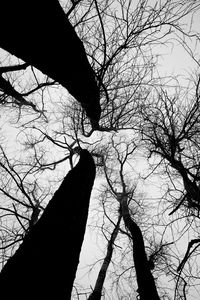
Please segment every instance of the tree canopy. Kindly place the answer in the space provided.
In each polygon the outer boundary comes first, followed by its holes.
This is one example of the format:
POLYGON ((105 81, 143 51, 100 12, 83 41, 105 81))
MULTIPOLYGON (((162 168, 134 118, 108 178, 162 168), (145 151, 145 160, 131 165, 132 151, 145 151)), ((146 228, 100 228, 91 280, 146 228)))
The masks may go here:
MULTIPOLYGON (((0 5, 2 13, 1 23, 0 82, 1 129, 0 162, 0 228, 2 277, 19 254, 26 263, 20 271, 30 272, 31 279, 18 277, 19 271, 13 275, 16 279, 14 292, 20 284, 29 292, 29 284, 41 285, 42 271, 36 284, 37 266, 34 261, 29 269, 23 250, 29 242, 44 245, 46 259, 41 258, 39 263, 41 270, 51 261, 54 275, 58 273, 58 264, 72 275, 70 283, 60 273, 56 280, 65 286, 67 299, 95 299, 179 299, 190 300, 199 298, 199 195, 199 120, 200 78, 199 73, 200 33, 198 24, 200 1, 156 0, 121 0, 35 1, 31 4, 23 0, 11 4, 4 0, 0 5), (55 243, 39 228, 51 209, 52 234, 56 239, 55 243), (89 205, 89 200, 96 169, 96 178, 89 205), (75 172, 78 179, 70 179, 75 172), (62 189, 67 179, 66 192, 62 189), (34 239, 28 237, 34 232, 34 239)), ((3 293, 8 297, 9 281, 15 282, 13 278, 8 279, 3 293)), ((53 293, 47 286, 50 298, 53 293)))

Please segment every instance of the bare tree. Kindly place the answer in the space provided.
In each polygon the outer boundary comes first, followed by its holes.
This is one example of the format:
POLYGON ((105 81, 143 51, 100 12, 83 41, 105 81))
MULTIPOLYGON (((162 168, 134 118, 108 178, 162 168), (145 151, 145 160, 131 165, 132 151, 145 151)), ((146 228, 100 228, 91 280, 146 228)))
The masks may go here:
POLYGON ((35 67, 64 86, 83 106, 89 118, 97 125, 100 117, 99 92, 94 73, 88 61, 83 44, 77 35, 57 0, 47 1, 42 3, 35 2, 31 9, 27 5, 26 1, 21 0, 16 6, 14 2, 11 8, 6 1, 1 3, 1 10, 3 14, 1 21, 1 25, 4 31, 2 31, 1 46, 4 49, 22 59, 27 63, 35 67), (24 35, 24 24, 28 24, 29 32, 24 35), (54 36, 54 41, 52 42, 52 32, 57 32, 54 36), (3 25, 9 20, 10 24, 9 27, 3 25), (37 15, 37 22, 34 21, 37 15))
POLYGON ((143 106, 141 112, 142 119, 141 128, 141 133, 143 141, 150 146, 149 151, 150 156, 154 154, 159 156, 161 160, 166 161, 169 166, 175 170, 177 175, 180 176, 183 182, 185 193, 179 203, 175 203, 175 207, 171 213, 173 213, 183 205, 184 205, 193 211, 195 210, 199 211, 199 189, 198 185, 199 179, 199 154, 198 156, 199 145, 199 86, 200 81, 199 78, 196 84, 196 89, 191 97, 191 100, 187 98, 188 96, 185 92, 185 100, 181 90, 174 95, 170 96, 166 91, 161 90, 157 95, 157 101, 149 107, 149 104, 143 106))
POLYGON ((11 72, 15 72, 23 70, 29 67, 27 63, 22 63, 24 64, 15 65, 1 66, 0 69, 0 91, 1 89, 0 103, 5 106, 9 104, 20 108, 25 106, 30 107, 37 113, 44 114, 43 108, 39 109, 37 104, 25 99, 28 97, 28 96, 45 87, 50 86, 55 84, 55 81, 50 81, 47 77, 46 82, 44 82, 40 83, 37 79, 36 74, 35 75, 32 67, 32 71, 34 75, 36 83, 34 87, 29 89, 28 91, 20 91, 22 92, 17 91, 14 87, 14 79, 12 84, 10 81, 11 80, 11 76, 6 76, 10 79, 9 80, 4 78, 2 74, 7 74, 11 72))
MULTIPOLYGON (((162 247, 160 247, 156 254, 155 249, 151 248, 151 256, 147 257, 144 241, 143 234, 140 228, 134 220, 134 218, 139 219, 138 212, 138 206, 141 200, 138 200, 138 205, 136 198, 138 197, 135 191, 137 186, 129 179, 130 175, 127 171, 127 165, 136 148, 134 144, 129 144, 124 140, 116 141, 116 138, 112 138, 112 150, 110 149, 112 156, 112 165, 114 169, 111 168, 111 161, 106 157, 110 156, 107 150, 104 158, 102 154, 93 152, 95 156, 103 158, 102 159, 101 167, 102 165, 106 179, 106 184, 102 191, 104 214, 114 226, 114 228, 107 242, 107 251, 98 275, 94 289, 88 299, 100 299, 103 291, 103 283, 111 261, 114 246, 116 250, 115 240, 117 235, 126 235, 133 243, 132 253, 138 286, 138 291, 140 299, 160 299, 158 295, 153 276, 152 276, 151 271, 154 267, 154 260, 156 256, 160 252, 162 247), (118 204, 118 219, 115 224, 112 220, 112 214, 107 202, 108 195, 110 195, 112 200, 118 204), (124 218, 125 227, 120 225, 121 218, 124 218)), ((120 237, 118 237, 117 244, 120 245, 120 237)), ((130 264, 127 268, 131 267, 131 262, 130 264)), ((124 257, 127 254, 123 254, 124 257)))
POLYGON ((104 259, 101 267, 97 277, 94 289, 91 294, 88 298, 88 300, 96 300, 101 299, 103 288, 104 283, 109 265, 111 261, 113 252, 114 246, 115 241, 118 234, 119 229, 122 216, 120 213, 118 219, 110 236, 110 238, 107 244, 107 250, 106 255, 104 259))
MULTIPOLYGON (((179 294, 179 283, 183 284, 181 288, 182 292, 182 297, 186 298, 186 287, 188 283, 187 278, 195 278, 195 275, 183 271, 184 266, 189 262, 189 258, 194 257, 198 254, 199 242, 199 235, 195 232, 199 222, 199 203, 200 199, 199 186, 199 97, 199 76, 194 84, 192 93, 180 87, 174 94, 170 95, 166 91, 162 90, 157 92, 157 99, 154 103, 146 102, 141 109, 141 126, 140 128, 142 139, 148 150, 148 155, 150 160, 154 155, 158 158, 155 162, 152 170, 157 170, 158 174, 164 174, 167 179, 169 187, 166 192, 166 197, 170 203, 168 201, 168 210, 170 216, 174 216, 177 221, 181 218, 185 218, 186 225, 188 232, 192 221, 194 226, 189 238, 187 250, 177 267, 178 276, 175 275, 177 282, 175 293, 179 294)), ((184 233, 181 230, 180 235, 184 233)))
MULTIPOLYGON (((23 59, 26 63, 10 57, 1 63, 0 97, 3 113, 6 107, 19 107, 19 116, 15 124, 19 129, 20 150, 26 161, 20 158, 16 167, 16 161, 12 165, 9 155, 1 164, 2 174, 10 178, 11 185, 2 183, 1 192, 8 201, 2 203, 1 209, 3 216, 1 225, 3 246, 2 255, 10 256, 16 250, 11 248, 15 237, 17 243, 26 234, 28 226, 33 226, 38 217, 39 210, 43 210, 43 198, 38 197, 45 184, 49 187, 49 177, 44 183, 42 174, 50 172, 58 184, 62 179, 63 170, 59 173, 65 160, 73 167, 73 161, 70 154, 76 144, 90 150, 98 166, 98 175, 101 180, 106 179, 107 188, 102 201, 98 205, 98 210, 102 212, 95 224, 106 238, 104 258, 92 297, 97 292, 99 298, 108 289, 106 285, 112 275, 112 286, 118 286, 118 298, 125 294, 130 298, 136 295, 136 276, 138 283, 138 292, 140 297, 146 299, 143 279, 148 283, 148 288, 154 298, 158 297, 155 286, 162 287, 162 276, 170 277, 172 285, 178 283, 174 290, 182 292, 174 298, 185 297, 193 277, 188 257, 193 259, 198 252, 199 238, 197 231, 187 228, 184 232, 195 232, 182 258, 177 254, 180 248, 178 244, 180 235, 175 234, 175 228, 182 216, 186 219, 192 217, 197 222, 199 211, 197 198, 198 194, 198 104, 199 84, 197 80, 194 102, 189 105, 187 99, 182 101, 184 93, 171 95, 169 77, 161 78, 156 70, 161 44, 174 45, 173 38, 186 42, 197 37, 188 26, 184 26, 185 18, 193 18, 193 14, 199 9, 199 1, 153 1, 140 0, 136 2, 125 0, 109 1, 55 1, 35 2, 30 13, 24 13, 28 9, 26 1, 22 0, 11 8, 4 0, 1 6, 4 13, 0 22, 5 30, 2 34, 2 47, 23 59), (134 151, 135 144, 143 157, 151 159, 154 153, 162 160, 157 161, 146 181, 137 173, 140 188, 160 167, 171 189, 166 191, 165 196, 170 203, 171 215, 166 217, 166 211, 164 196, 157 197, 155 203, 156 215, 152 206, 139 201, 141 195, 136 197, 135 185, 133 172, 128 172, 125 168, 134 168, 134 151), (21 171, 26 164, 26 172, 30 174, 29 189, 21 171), (29 24, 29 34, 18 35, 18 31, 23 32, 24 22, 29 24), (130 286, 129 293, 125 287, 123 294, 119 289, 121 281, 130 286), (164 246, 172 241, 177 242, 172 251, 164 246), (68 90, 81 104, 77 103, 58 83, 68 90), (6 214, 11 214, 13 222, 7 222, 5 227, 6 214), (6 18, 10 18, 13 26, 5 27, 6 18), (21 111, 28 111, 23 119, 20 124, 21 111), (119 240, 125 236, 125 251, 119 240), (118 225, 118 217, 123 216, 125 222, 118 225), (141 279, 139 265, 147 277, 141 279), (43 76, 34 66, 52 78, 43 76), (170 199, 171 192, 175 192, 176 198, 170 199), (177 128, 180 129, 181 135, 177 134, 177 128), (39 22, 34 22, 37 14, 39 22), (101 120, 100 115, 99 99, 101 106, 101 120), (178 215, 179 220, 171 219, 178 215), (137 236, 139 243, 133 241, 137 236), (183 177, 183 182, 176 181, 183 177), (38 180, 34 182, 34 175, 38 180)), ((173 292, 160 288, 159 293, 161 297, 169 297, 173 292)), ((149 202, 145 198, 145 203, 153 203, 151 196, 149 202)), ((72 208, 70 217, 76 214, 72 208)), ((77 296, 81 293, 77 287, 77 296)))
POLYGON ((42 216, 30 230, 24 239, 22 244, 16 252, 8 261, 1 272, 0 277, 1 293, 2 297, 10 299, 17 296, 23 299, 27 299, 27 294, 30 299, 34 299, 39 296, 39 299, 56 297, 63 298, 70 298, 77 267, 85 230, 87 219, 90 196, 95 176, 95 164, 89 152, 81 149, 79 162, 67 175, 47 206, 42 216), (35 283, 36 287, 29 296, 32 284, 35 283), (65 215, 68 210, 70 215, 65 215), (12 289, 9 289, 10 285, 12 285, 12 289))

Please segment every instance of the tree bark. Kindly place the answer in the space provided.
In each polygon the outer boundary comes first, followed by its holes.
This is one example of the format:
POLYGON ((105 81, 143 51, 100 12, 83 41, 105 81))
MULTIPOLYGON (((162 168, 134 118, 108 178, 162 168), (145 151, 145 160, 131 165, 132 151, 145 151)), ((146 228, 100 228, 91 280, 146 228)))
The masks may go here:
POLYGON ((0 291, 2 299, 19 299, 23 300, 28 299, 70 299, 71 293, 76 272, 79 261, 79 257, 84 236, 88 213, 89 201, 92 188, 95 176, 95 165, 92 157, 87 150, 82 150, 80 154, 80 159, 77 165, 68 173, 60 186, 47 206, 42 216, 25 237, 24 241, 14 255, 7 263, 0 274, 0 291))
POLYGON ((127 201, 127 195, 124 195, 121 199, 121 204, 122 214, 124 221, 125 225, 130 232, 132 237, 133 245, 133 256, 136 273, 138 287, 139 297, 140 295, 140 300, 158 300, 160 299, 158 295, 153 276, 151 273, 147 257, 146 255, 144 242, 143 238, 142 233, 139 227, 132 219, 129 213, 129 211, 127 201))
POLYGON ((90 119, 97 124, 99 120, 101 111, 99 101, 99 89, 97 85, 94 72, 88 61, 83 44, 77 35, 60 5, 58 0, 37 0, 30 2, 26 0, 12 1, 2 0, 0 4, 1 17, 0 22, 1 31, 0 38, 0 47, 25 61, 64 86, 69 92, 73 96, 79 101, 90 119))

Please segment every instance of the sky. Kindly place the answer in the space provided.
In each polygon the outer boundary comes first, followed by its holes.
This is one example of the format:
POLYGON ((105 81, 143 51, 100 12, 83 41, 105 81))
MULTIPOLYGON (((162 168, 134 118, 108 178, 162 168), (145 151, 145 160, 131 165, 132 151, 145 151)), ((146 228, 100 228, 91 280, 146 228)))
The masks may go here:
MULTIPOLYGON (((184 77, 190 77, 195 65, 193 60, 183 48, 174 40, 174 45, 166 43, 159 47, 158 46, 154 48, 155 53, 159 54, 158 63, 158 72, 162 77, 169 76, 182 77, 181 82, 185 83, 184 77)), ((91 264, 100 258, 103 258, 103 254, 102 250, 105 250, 105 245, 102 240, 97 237, 95 232, 91 230, 88 225, 81 253, 79 269, 77 275, 78 282, 88 287, 89 289, 90 285, 94 286, 95 281, 97 272, 99 268, 99 265, 96 265, 95 271, 88 274, 88 268, 85 267, 91 264)), ((7 138, 9 141, 12 140, 11 144, 15 139, 17 135, 17 131, 14 126, 4 130, 7 131, 7 138)), ((99 182, 97 182, 91 198, 91 203, 90 214, 88 224, 91 224, 91 220, 93 213, 92 209, 95 204, 95 194, 98 187, 99 182)), ((200 13, 198 12, 194 17, 193 23, 194 29, 199 31, 200 13)), ((189 47, 190 45, 194 49, 196 46, 196 54, 200 53, 200 49, 199 45, 194 45, 193 40, 188 38, 186 42, 189 47)), ((146 188, 149 192, 150 187, 154 185, 154 189, 151 189, 150 194, 155 195, 156 185, 156 180, 152 181, 148 183, 146 188)), ((143 162, 138 160, 136 168, 138 172, 145 170, 143 162)), ((1 120, 6 127, 4 120, 4 116, 1 116, 1 120)), ((193 295, 187 299, 190 300, 194 300, 193 295)), ((85 299, 84 294, 79 300, 85 299)), ((13 146, 10 146, 11 152, 13 151, 13 146)), ((189 22, 186 17, 185 23, 189 22)))

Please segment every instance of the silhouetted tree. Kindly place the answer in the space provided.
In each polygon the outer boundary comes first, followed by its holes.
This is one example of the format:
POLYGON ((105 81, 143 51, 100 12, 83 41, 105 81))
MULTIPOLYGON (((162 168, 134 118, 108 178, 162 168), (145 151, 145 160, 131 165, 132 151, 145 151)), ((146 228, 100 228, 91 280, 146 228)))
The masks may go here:
POLYGON ((102 296, 102 293, 103 287, 107 273, 108 268, 111 261, 114 248, 114 246, 115 240, 118 234, 119 229, 122 216, 120 213, 116 224, 112 232, 109 240, 107 244, 107 251, 105 256, 101 267, 97 277, 94 289, 91 294, 88 298, 88 300, 100 300, 102 296))
POLYGON ((17 2, 13 1, 11 6, 7 1, 1 2, 0 8, 2 15, 0 22, 0 27, 2 28, 0 40, 0 47, 20 58, 30 65, 32 65, 62 85, 79 101, 91 120, 93 125, 97 127, 101 111, 99 101, 99 89, 96 81, 95 74, 88 61, 83 44, 77 35, 74 29, 60 5, 58 0, 42 1, 34 1, 31 6, 25 0, 21 0, 17 2), (28 30, 24 31, 25 25, 28 30), (9 26, 4 25, 9 22, 9 26))
MULTIPOLYGON (((29 115, 25 121, 18 137, 25 148, 23 154, 28 152, 28 160, 18 159, 17 166, 28 163, 33 168, 32 175, 40 176, 45 169, 55 170, 54 181, 58 175, 56 166, 65 160, 69 145, 77 142, 81 145, 86 145, 94 155, 99 147, 118 149, 116 156, 108 155, 107 173, 103 175, 108 184, 103 201, 98 201, 98 212, 100 216, 93 226, 98 227, 106 238, 107 245, 104 262, 95 286, 98 296, 104 297, 111 281, 110 297, 116 292, 119 300, 124 296, 130 299, 136 294, 136 284, 138 280, 140 298, 146 292, 141 284, 145 281, 149 290, 156 295, 154 283, 148 263, 154 264, 154 249, 151 244, 156 245, 155 239, 159 236, 159 245, 158 249, 162 249, 162 242, 170 225, 170 238, 175 240, 177 236, 170 218, 165 220, 165 211, 162 206, 163 198, 152 199, 152 195, 144 201, 137 201, 132 197, 134 189, 129 188, 132 181, 132 172, 126 172, 125 185, 119 178, 118 166, 126 163, 126 168, 133 168, 134 161, 129 154, 134 141, 140 143, 137 130, 147 99, 151 97, 157 107, 156 98, 153 92, 161 87, 167 88, 168 78, 160 78, 157 64, 161 62, 163 46, 175 45, 174 39, 180 39, 186 44, 189 39, 196 40, 192 30, 192 21, 199 6, 199 1, 187 0, 173 0, 156 1, 140 0, 136 1, 126 0, 89 0, 79 1, 37 0, 30 5, 26 0, 13 1, 12 5, 4 0, 0 5, 2 14, 0 20, 1 30, 0 45, 26 62, 15 67, 16 59, 9 55, 6 60, 2 60, 0 72, 0 98, 11 106, 31 106, 31 114, 38 110, 47 111, 46 123, 42 120, 33 122, 29 115), (119 231, 111 231, 107 224, 115 227, 119 213, 118 208, 122 198, 127 202, 131 225, 126 226, 135 233, 133 238, 126 227, 120 224, 119 231), (64 86, 81 104, 75 102, 58 86, 47 95, 45 85, 42 74, 34 69, 31 64, 64 86), (103 287, 107 273, 114 275, 109 283, 103 287), (191 26, 184 27, 185 19, 191 17, 191 26), (26 98, 30 92, 40 88, 39 93, 26 98), (100 113, 99 98, 99 88, 101 97, 101 119, 98 125, 100 113), (114 143, 110 140, 111 133, 115 132, 116 139, 114 143), (120 243, 118 238, 122 232, 125 243, 120 243), (129 139, 124 144, 120 131, 129 139), (141 279, 141 272, 146 272, 147 277, 141 279), (139 242, 132 247, 135 236, 139 242), (137 262, 133 263, 134 251, 137 262), (27 72, 31 79, 31 83, 26 76, 27 72), (29 32, 23 29, 29 26, 29 32)), ((19 231, 15 231, 23 216, 27 216, 31 227, 37 228, 38 206, 40 202, 36 197, 33 207, 29 205, 29 190, 23 200, 24 215, 19 213, 22 206, 16 207, 15 201, 21 201, 20 197, 16 197, 11 184, 3 183, 0 191, 3 196, 0 219, 1 224, 1 237, 4 242, 1 255, 3 261, 11 255, 9 235, 3 235, 6 230, 12 234, 11 244, 14 237, 24 238, 21 232, 26 231, 26 226, 19 231), (15 196, 7 201, 8 195, 15 196)), ((49 285, 43 285, 48 291, 39 293, 45 298, 63 298, 53 291, 53 273, 58 273, 61 286, 65 279, 60 277, 55 261, 58 260, 60 266, 64 253, 70 260, 73 253, 66 250, 75 241, 70 232, 67 247, 65 238, 66 232, 57 234, 54 229, 53 235, 56 239, 59 250, 54 246, 54 242, 49 242, 50 237, 41 244, 49 244, 44 253, 52 251, 41 266, 49 270, 49 260, 53 272, 48 274, 49 285)), ((39 273, 31 263, 34 278, 21 280, 15 273, 16 282, 13 286, 13 299, 22 285, 29 287, 24 290, 30 297, 34 288, 33 297, 38 298, 37 291, 43 289, 42 285, 34 287, 45 280, 39 273)), ((156 265, 153 271, 162 287, 170 281, 162 280, 162 275, 172 277, 171 284, 177 274, 177 262, 172 253, 173 260, 170 265, 167 260, 156 265)), ((69 213, 62 213, 62 219, 74 223, 73 214, 80 206, 70 203, 69 213)), ((185 257, 189 256, 194 245, 199 245, 198 239, 192 239, 185 257)), ((67 277, 68 293, 69 298, 73 279, 68 281, 68 275, 62 270, 62 276, 67 277)), ((44 184, 42 175, 38 185, 41 191, 45 184, 50 185, 48 177, 44 184)), ((23 185, 23 177, 21 172, 16 181, 20 189, 23 185)), ((171 152, 164 137, 166 132, 161 132, 166 152, 171 152)), ((188 199, 198 194, 191 184, 188 199)), ((10 295, 8 280, 3 291, 6 298, 10 295)), ((35 230, 31 229, 23 245, 32 245, 28 237, 35 230)), ((170 294, 169 290, 159 289, 162 298, 170 294)), ((151 115, 152 103, 144 111, 151 115)), ((74 275, 77 261, 72 262, 75 266, 69 272, 74 275)), ((15 255, 22 257, 25 250, 20 250, 15 255)), ((146 147, 152 151, 147 140, 143 140, 146 147)), ((11 180, 17 177, 17 168, 13 168, 15 172, 11 180)), ((146 159, 143 146, 140 155, 146 159)), ((25 271, 30 272, 30 268, 22 265, 25 271)), ((176 146, 172 139, 172 153, 176 146)), ((197 207, 196 201, 187 202, 197 207)), ((188 180, 192 178, 188 167, 188 180)), ((142 189, 144 181, 139 176, 142 189)), ((194 206, 190 211, 199 212, 194 206)), ((181 147, 176 154, 185 150, 181 147)), ((154 136, 150 129, 150 139, 154 136)), ((187 283, 192 278, 189 273, 187 283)), ((148 126, 144 127, 148 135, 148 126)), ((188 117, 188 125, 192 121, 188 117)), ((77 289, 77 297, 81 294, 77 289)), ((42 240, 41 234, 37 239, 42 240)), ((35 233, 33 240, 37 240, 35 233)), ((158 115, 152 114, 156 119, 158 115)))
MULTIPOLYGON (((116 244, 120 245, 120 236, 115 243, 116 237, 122 234, 127 236, 131 242, 130 246, 134 264, 138 288, 139 299, 144 300, 152 299, 153 300, 160 300, 153 276, 151 272, 151 265, 146 251, 143 233, 139 226, 133 218, 138 218, 137 213, 138 215, 137 205, 134 204, 134 198, 137 197, 136 188, 129 178, 126 164, 128 163, 128 159, 132 156, 137 147, 133 143, 129 144, 124 141, 118 142, 113 138, 112 141, 112 155, 114 161, 112 165, 108 159, 106 159, 107 154, 109 155, 107 150, 105 157, 100 153, 95 155, 100 158, 101 156, 101 166, 103 167, 106 180, 106 186, 104 186, 104 191, 102 196, 105 202, 103 206, 105 210, 104 213, 107 216, 109 208, 105 209, 108 205, 105 198, 110 197, 119 205, 118 210, 118 218, 116 223, 109 217, 107 217, 109 221, 114 227, 107 242, 107 250, 95 284, 94 289, 88 299, 91 300, 99 300, 103 295, 103 286, 112 257, 114 249, 117 249, 116 244), (120 223, 122 218, 123 218, 125 226, 120 223)), ((153 253, 155 249, 151 249, 151 253, 153 253)), ((131 262, 129 262, 129 267, 131 266, 131 262)))
POLYGON ((122 193, 119 198, 119 200, 125 225, 129 231, 132 237, 133 245, 133 256, 136 273, 137 282, 138 286, 138 290, 139 296, 141 300, 146 300, 150 299, 155 300, 159 300, 160 298, 158 294, 153 276, 151 273, 150 266, 145 250, 145 246, 143 236, 139 226, 134 221, 131 217, 129 212, 128 203, 128 195, 122 193))
POLYGON ((42 110, 38 109, 38 104, 39 103, 35 104, 33 102, 26 99, 29 95, 34 93, 38 90, 45 87, 50 86, 55 84, 55 82, 51 81, 47 78, 45 82, 40 83, 37 78, 35 74, 34 77, 37 83, 37 85, 25 92, 21 92, 16 89, 11 79, 12 78, 6 79, 5 80, 4 76, 12 72, 15 72, 27 69, 29 65, 26 63, 22 63, 24 64, 17 64, 5 66, 0 66, 0 103, 1 105, 12 104, 12 106, 18 107, 20 108, 24 106, 28 106, 30 107, 36 112, 42 113, 42 110))
POLYGON ((25 237, 23 242, 14 255, 7 263, 4 267, 0 275, 1 295, 2 299, 11 299, 15 298, 20 299, 70 299, 71 292, 79 260, 79 256, 86 226, 90 196, 95 176, 95 165, 91 155, 87 150, 81 150, 79 162, 66 176, 61 185, 52 198, 38 222, 34 225, 25 237))
POLYGON ((194 233, 198 230, 198 225, 200 209, 200 175, 199 171, 200 169, 199 150, 200 146, 199 141, 200 101, 200 77, 196 75, 196 80, 190 80, 189 84, 191 92, 189 94, 187 90, 183 92, 183 88, 174 89, 174 94, 163 90, 157 90, 153 103, 149 99, 143 105, 141 109, 141 125, 140 129, 141 135, 149 156, 149 160, 156 157, 153 168, 159 170, 161 174, 165 176, 168 187, 166 195, 169 212, 169 216, 179 219, 181 217, 186 226, 190 227, 193 221, 195 230, 189 235, 188 246, 182 258, 178 257, 178 264, 176 270, 179 274, 176 278, 176 282, 175 295, 180 292, 178 287, 181 279, 184 283, 181 290, 186 300, 185 291, 188 282, 181 275, 186 265, 200 246, 199 235, 194 233))
POLYGON ((183 190, 183 196, 174 204, 174 208, 170 214, 172 214, 180 208, 185 207, 192 213, 200 211, 200 193, 199 184, 200 180, 199 169, 199 129, 200 111, 199 107, 200 99, 200 78, 198 78, 195 85, 193 94, 190 100, 185 97, 181 95, 181 92, 171 96, 167 92, 162 90, 157 93, 157 98, 149 108, 149 103, 144 103, 141 112, 141 127, 140 129, 143 141, 148 145, 149 157, 155 155, 160 158, 166 164, 162 164, 166 170, 170 177, 171 169, 175 171, 176 176, 182 179, 184 189, 183 190), (186 104, 189 100, 191 104, 186 104))

